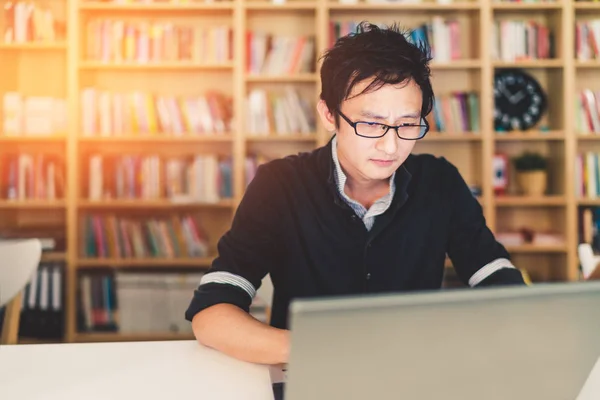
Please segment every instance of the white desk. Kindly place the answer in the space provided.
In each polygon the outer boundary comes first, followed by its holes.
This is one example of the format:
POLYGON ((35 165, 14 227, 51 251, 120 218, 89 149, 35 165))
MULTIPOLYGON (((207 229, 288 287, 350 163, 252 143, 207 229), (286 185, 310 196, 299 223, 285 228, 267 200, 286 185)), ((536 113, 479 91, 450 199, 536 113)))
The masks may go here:
POLYGON ((181 399, 224 400, 273 400, 269 367, 241 362, 192 341, 167 341, 163 342, 134 342, 79 344, 53 344, 0 346, 0 398, 9 400, 132 400, 136 399, 151 400, 181 399))

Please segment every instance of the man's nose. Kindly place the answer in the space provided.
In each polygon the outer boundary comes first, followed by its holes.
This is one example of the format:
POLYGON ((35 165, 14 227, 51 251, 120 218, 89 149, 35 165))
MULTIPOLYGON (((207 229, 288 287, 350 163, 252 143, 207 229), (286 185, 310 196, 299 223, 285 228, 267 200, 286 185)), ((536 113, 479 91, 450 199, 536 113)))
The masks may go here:
POLYGON ((397 133, 395 128, 390 127, 384 136, 379 139, 377 149, 386 153, 387 154, 391 155, 396 153, 398 147, 397 138, 397 133))

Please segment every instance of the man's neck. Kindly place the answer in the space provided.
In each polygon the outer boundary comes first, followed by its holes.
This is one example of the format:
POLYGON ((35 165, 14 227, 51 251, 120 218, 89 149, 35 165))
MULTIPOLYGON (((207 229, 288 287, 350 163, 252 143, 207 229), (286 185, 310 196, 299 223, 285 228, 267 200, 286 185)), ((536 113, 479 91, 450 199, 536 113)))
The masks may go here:
POLYGON ((353 178, 344 171, 347 177, 344 189, 345 193, 351 198, 356 200, 368 209, 374 202, 387 194, 390 190, 389 179, 373 181, 361 181, 353 178))
POLYGON ((359 176, 354 176, 345 166, 345 161, 342 155, 341 158, 337 148, 337 142, 334 137, 334 146, 335 157, 340 168, 342 177, 337 177, 345 180, 343 190, 347 196, 362 204, 367 210, 377 200, 389 193, 390 189, 390 179, 376 180, 371 180, 365 179, 359 176))

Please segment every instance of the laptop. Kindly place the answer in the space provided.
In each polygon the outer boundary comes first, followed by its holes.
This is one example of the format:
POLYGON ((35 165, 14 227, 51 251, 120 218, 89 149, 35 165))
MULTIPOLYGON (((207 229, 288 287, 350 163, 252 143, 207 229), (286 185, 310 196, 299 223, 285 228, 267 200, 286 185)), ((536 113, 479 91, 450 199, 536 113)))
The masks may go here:
MULTIPOLYGON (((355 399, 530 400, 583 400, 583 387, 592 380, 597 384, 600 377, 590 378, 593 368, 600 358, 600 282, 578 282, 574 283, 554 283, 479 289, 466 289, 406 294, 388 294, 295 300, 290 307, 291 351, 284 391, 285 400, 355 399)), ((600 399, 600 394, 595 393, 593 398, 600 399)))

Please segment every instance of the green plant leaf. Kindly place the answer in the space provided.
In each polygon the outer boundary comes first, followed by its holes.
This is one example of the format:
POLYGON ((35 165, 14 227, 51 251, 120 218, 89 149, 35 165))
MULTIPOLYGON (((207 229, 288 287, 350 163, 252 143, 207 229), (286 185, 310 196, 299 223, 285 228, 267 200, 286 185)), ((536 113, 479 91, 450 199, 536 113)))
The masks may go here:
POLYGON ((547 167, 547 158, 536 152, 526 151, 512 160, 517 171, 530 171, 545 170, 547 167))

